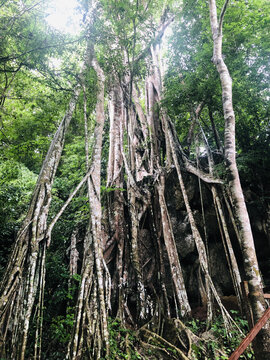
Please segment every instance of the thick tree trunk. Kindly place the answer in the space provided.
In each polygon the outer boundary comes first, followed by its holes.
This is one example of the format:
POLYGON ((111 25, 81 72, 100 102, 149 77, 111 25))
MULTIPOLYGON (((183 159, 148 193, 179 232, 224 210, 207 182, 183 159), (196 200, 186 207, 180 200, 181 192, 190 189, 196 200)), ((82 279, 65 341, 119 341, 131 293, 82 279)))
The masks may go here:
MULTIPOLYGON (((181 267, 177 250, 170 218, 167 207, 165 197, 165 177, 160 166, 161 165, 162 140, 167 152, 163 153, 164 159, 166 155, 166 165, 170 166, 172 162, 171 152, 169 143, 167 123, 163 121, 161 114, 158 114, 158 104, 161 99, 162 85, 161 75, 159 65, 158 57, 155 49, 152 45, 151 50, 152 60, 153 64, 146 82, 146 88, 147 117, 150 131, 151 145, 151 163, 154 170, 160 174, 159 181, 157 187, 159 205, 160 209, 161 225, 162 233, 169 261, 176 305, 177 316, 186 317, 190 316, 191 310, 187 294, 181 267)), ((164 295, 165 305, 169 311, 166 288, 163 289, 164 295)), ((163 261, 161 253, 160 258, 161 271, 162 271, 163 261)), ((160 244, 158 244, 159 252, 160 250, 160 244)))
MULTIPOLYGON (((82 278, 77 303, 75 323, 71 340, 69 345, 67 358, 71 359, 75 359, 87 353, 90 358, 99 359, 104 353, 109 356, 108 310, 111 306, 108 302, 106 276, 106 266, 103 257, 103 253, 105 240, 103 234, 101 222, 102 218, 102 213, 100 193, 101 187, 100 179, 103 130, 105 118, 104 109, 104 84, 105 78, 103 72, 95 58, 93 58, 92 63, 97 75, 98 83, 98 91, 96 109, 96 124, 94 134, 95 140, 92 155, 92 162, 91 166, 93 169, 87 183, 88 187, 88 195, 90 207, 90 228, 85 239, 85 247, 84 260, 82 268, 82 278), (85 332, 84 328, 88 329, 85 332)), ((87 127, 86 108, 84 104, 85 124, 85 132, 86 138, 88 133, 87 127)), ((86 164, 89 165, 88 160, 88 142, 86 139, 86 164)))
POLYGON ((127 182, 127 188, 129 207, 129 212, 131 225, 130 232, 130 250, 131 260, 135 275, 136 285, 136 322, 142 323, 146 317, 146 302, 145 289, 139 255, 138 237, 139 231, 140 217, 139 213, 141 205, 137 200, 144 200, 136 182, 135 150, 133 141, 135 125, 134 122, 135 118, 132 110, 129 106, 125 111, 126 117, 126 130, 127 128, 129 146, 128 148, 129 162, 128 162, 124 151, 123 142, 123 129, 121 129, 121 150, 123 159, 128 177, 127 182))
POLYGON ((106 354, 109 355, 109 337, 107 321, 107 310, 109 305, 106 302, 103 278, 103 273, 104 269, 103 264, 104 236, 102 234, 101 220, 102 220, 101 196, 100 191, 101 182, 100 178, 101 172, 101 156, 102 146, 103 130, 105 118, 104 107, 104 84, 105 78, 102 70, 96 60, 95 58, 93 61, 93 66, 96 71, 98 79, 98 86, 99 90, 97 98, 96 113, 95 145, 93 150, 92 159, 94 169, 91 177, 88 181, 88 185, 92 184, 88 188, 90 207, 92 232, 93 236, 93 240, 98 287, 98 291, 100 310, 101 326, 101 330, 106 350, 106 354))
POLYGON ((116 189, 108 194, 109 205, 108 206, 110 233, 112 233, 112 238, 110 238, 106 245, 104 257, 108 264, 111 260, 111 254, 116 246, 116 262, 112 280, 113 288, 113 305, 117 307, 117 317, 121 319, 124 323, 126 314, 125 310, 126 306, 126 301, 124 291, 124 287, 127 280, 125 275, 128 274, 124 270, 127 265, 125 262, 125 248, 126 228, 124 212, 124 204, 125 202, 123 192, 122 190, 124 186, 123 181, 123 161, 120 144, 122 141, 121 135, 122 131, 124 111, 121 87, 116 83, 111 90, 111 96, 109 104, 110 126, 110 137, 109 156, 107 170, 107 186, 116 189))
MULTIPOLYGON (((252 232, 249 218, 240 181, 236 160, 235 135, 235 116, 233 108, 232 95, 232 81, 227 67, 223 59, 222 52, 222 24, 228 1, 226 0, 218 23, 216 4, 215 0, 209 0, 210 14, 210 20, 213 38, 214 47, 213 52, 213 60, 219 74, 222 88, 222 94, 223 108, 225 123, 225 136, 224 140, 225 154, 225 158, 229 179, 229 185, 239 227, 241 240, 241 248, 243 253, 245 273, 249 284, 250 298, 254 319, 256 323, 262 316, 266 308, 266 304, 263 295, 263 287, 256 255, 252 232)), ((270 349, 270 325, 266 325, 257 336, 254 350, 255 350, 256 359, 261 360, 269 359, 270 349)))

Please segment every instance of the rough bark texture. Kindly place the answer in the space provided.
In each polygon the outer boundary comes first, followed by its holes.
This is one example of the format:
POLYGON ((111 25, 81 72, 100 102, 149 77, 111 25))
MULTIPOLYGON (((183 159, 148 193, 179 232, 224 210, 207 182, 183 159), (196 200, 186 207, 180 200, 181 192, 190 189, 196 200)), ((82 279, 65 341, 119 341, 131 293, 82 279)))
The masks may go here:
POLYGON ((112 308, 116 308, 117 317, 124 322, 127 316, 126 310, 127 306, 127 301, 124 289, 127 282, 127 271, 125 270, 128 265, 125 260, 126 230, 126 225, 124 213, 124 207, 125 201, 123 191, 124 186, 123 179, 123 160, 121 150, 121 145, 122 139, 121 137, 124 118, 124 111, 122 94, 120 86, 116 82, 113 87, 110 94, 109 110, 110 122, 109 157, 107 171, 107 186, 115 190, 108 193, 107 199, 108 201, 108 212, 109 218, 108 222, 109 230, 108 229, 109 238, 105 247, 104 257, 109 267, 113 258, 113 253, 116 248, 116 255, 115 268, 111 271, 114 275, 112 281, 113 288, 112 308))
MULTIPOLYGON (((91 161, 92 172, 87 182, 88 188, 88 195, 90 207, 90 213, 89 228, 85 238, 85 244, 84 259, 82 267, 82 279, 79 290, 76 311, 75 324, 69 345, 67 358, 71 359, 75 359, 87 353, 89 358, 98 359, 104 354, 109 356, 108 311, 110 307, 108 292, 109 283, 110 281, 103 255, 105 241, 101 223, 102 217, 100 185, 101 157, 103 130, 105 118, 104 111, 104 82, 105 80, 103 72, 95 58, 93 58, 92 63, 97 75, 98 83, 98 91, 96 109, 96 124, 94 134, 95 139, 91 161)), ((86 162, 88 165, 88 147, 86 142, 86 162)), ((88 134, 87 127, 85 118, 85 134, 88 134)))
MULTIPOLYGON (((71 194, 48 228, 46 223, 51 199, 51 188, 63 146, 65 133, 79 94, 79 88, 75 90, 75 96, 50 148, 42 169, 27 218, 20 232, 3 285, 0 302, 0 322, 4 343, 1 356, 14 360, 28 358, 41 359, 42 317, 45 280, 46 239, 49 246, 51 230, 78 191, 87 194, 90 211, 88 225, 84 224, 84 230, 73 229, 67 262, 71 276, 80 275, 81 282, 68 283, 69 288, 74 285, 77 297, 75 317, 66 357, 70 360, 112 358, 108 316, 120 318, 121 326, 136 329, 139 339, 139 349, 150 349, 154 358, 189 359, 192 355, 191 341, 199 342, 181 323, 180 318, 190 316, 196 305, 207 308, 207 319, 210 324, 213 315, 212 306, 215 300, 221 310, 226 328, 232 321, 221 300, 222 292, 232 295, 234 290, 241 299, 240 284, 241 280, 233 245, 238 245, 232 230, 237 225, 227 222, 228 212, 233 221, 231 210, 225 211, 219 194, 224 187, 224 181, 214 177, 210 150, 208 165, 198 154, 196 166, 183 151, 174 127, 162 106, 162 78, 159 61, 157 41, 164 32, 166 15, 165 11, 164 18, 156 32, 155 41, 148 45, 140 58, 135 59, 136 39, 136 23, 134 19, 133 56, 128 55, 128 48, 122 49, 124 73, 117 72, 117 66, 106 78, 96 59, 92 57, 91 65, 97 74, 97 102, 91 118, 96 118, 91 154, 89 154, 88 103, 85 81, 83 106, 85 139, 85 152, 87 173, 71 194), (36 303, 36 326, 34 349, 27 348, 27 334, 33 318, 32 311, 36 303), (145 56, 149 56, 144 91, 141 78, 137 79, 137 62, 145 56), (106 100, 109 104, 109 139, 102 134, 106 127, 106 100), (76 236, 84 240, 83 245, 76 246, 76 236), (109 145, 107 165, 101 155, 106 154, 109 145), (106 187, 101 187, 101 179, 106 183, 106 187), (107 172, 107 179, 100 177, 107 172), (226 255, 230 270, 226 266, 226 255), (199 167, 204 162, 205 167, 199 167)), ((215 46, 214 61, 221 76, 226 124, 225 154, 230 176, 230 186, 235 205, 246 269, 248 275, 255 317, 259 317, 265 303, 256 302, 262 297, 254 247, 245 233, 251 231, 242 215, 243 209, 241 188, 235 162, 234 119, 231 97, 231 80, 221 55, 221 25, 217 24, 214 2, 210 0, 211 15, 215 46)), ((199 117, 204 103, 194 105, 194 116, 187 141, 189 146, 193 145, 195 129, 199 124, 199 117)), ((117 345, 125 347, 127 357, 131 358, 128 331, 125 340, 121 339, 117 345)), ((222 147, 210 112, 210 118, 216 142, 221 154, 222 147)), ((257 352, 258 359, 266 359, 267 345, 262 345, 263 351, 257 352)), ((267 340, 268 332, 262 332, 260 341, 267 340)), ((90 52, 94 54, 94 45, 89 41, 90 52)), ((69 298, 66 302, 68 308, 73 301, 69 298)))
POLYGON ((161 219, 163 231, 163 235, 166 248, 170 264, 172 278, 175 290, 175 296, 177 300, 179 311, 179 315, 183 318, 187 317, 191 315, 191 310, 186 290, 182 272, 176 246, 171 222, 170 218, 166 204, 164 190, 165 192, 165 182, 164 175, 161 173, 158 188, 159 199, 159 203, 161 214, 161 219))
POLYGON ((43 287, 44 262, 43 260, 46 249, 45 238, 47 227, 47 219, 51 201, 51 191, 55 175, 60 159, 64 143, 66 132, 72 117, 81 88, 79 84, 75 89, 74 94, 70 101, 67 111, 60 124, 48 151, 41 170, 27 215, 18 234, 5 276, 2 282, 0 292, 0 322, 3 345, 0 352, 4 356, 10 356, 14 359, 24 360, 25 356, 30 320, 34 303, 38 289, 43 287))

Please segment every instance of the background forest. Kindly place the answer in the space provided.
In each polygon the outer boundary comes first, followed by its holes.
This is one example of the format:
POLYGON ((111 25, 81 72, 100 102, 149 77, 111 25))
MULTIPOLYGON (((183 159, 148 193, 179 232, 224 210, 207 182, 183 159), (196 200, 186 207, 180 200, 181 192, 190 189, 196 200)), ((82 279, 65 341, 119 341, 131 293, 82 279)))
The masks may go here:
MULTIPOLYGON (((267 306, 263 293, 270 292, 270 104, 270 5, 268 0, 233 0, 229 1, 173 0, 79 0, 77 10, 81 17, 81 33, 74 35, 56 30, 48 24, 49 1, 5 0, 0 3, 0 359, 44 359, 48 360, 79 359, 227 359, 240 342, 245 333, 261 318, 267 306), (244 297, 243 282, 248 285, 249 301, 244 297)), ((267 324, 241 359, 270 360, 270 330, 267 324)))

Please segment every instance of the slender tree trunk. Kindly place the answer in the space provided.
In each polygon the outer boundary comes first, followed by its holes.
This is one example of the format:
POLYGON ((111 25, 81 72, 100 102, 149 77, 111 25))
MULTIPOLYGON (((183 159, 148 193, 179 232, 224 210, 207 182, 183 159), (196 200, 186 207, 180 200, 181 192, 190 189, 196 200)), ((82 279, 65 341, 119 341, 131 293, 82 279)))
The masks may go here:
MULTIPOLYGON (((220 232, 229 268, 233 284, 239 307, 239 309, 242 309, 243 301, 241 286, 241 282, 242 282, 240 273, 238 265, 231 242, 229 233, 226 222, 224 213, 219 195, 218 190, 215 185, 211 185, 211 190, 213 197, 216 213, 220 230, 220 232)), ((208 143, 207 139, 202 128, 201 130, 204 140, 206 148, 208 160, 209 170, 210 175, 213 175, 214 166, 214 162, 210 147, 208 143)))
POLYGON ((197 125, 200 114, 203 108, 203 102, 202 102, 196 107, 195 112, 192 108, 191 117, 191 122, 188 133, 186 142, 187 142, 188 153, 189 153, 191 144, 192 144, 195 134, 196 125, 197 125))
POLYGON ((78 274, 78 265, 79 253, 77 249, 77 240, 78 230, 77 228, 73 230, 71 237, 70 252, 69 271, 70 276, 74 276, 74 275, 78 274))
MULTIPOLYGON (((157 139, 153 139, 152 154, 154 167, 160 175, 160 179, 157 188, 159 198, 159 202, 163 235, 164 240, 168 256, 174 289, 176 307, 180 310, 178 315, 185 318, 191 314, 191 310, 186 290, 181 267, 177 250, 170 218, 167 208, 165 197, 165 179, 160 166, 161 161, 160 157, 161 151, 160 144, 161 138, 158 144, 157 139)), ((165 140, 166 152, 166 165, 171 166, 173 159, 170 143, 168 127, 168 122, 164 120, 162 112, 158 118, 157 110, 157 106, 161 100, 162 92, 162 80, 156 48, 152 46, 151 49, 152 63, 151 76, 148 77, 147 82, 147 102, 149 115, 148 120, 152 135, 156 137, 158 136, 158 131, 162 129, 165 140)))
MULTIPOLYGON (((202 269, 205 276, 206 293, 210 297, 210 288, 221 310, 223 317, 225 325, 228 328, 230 324, 231 318, 229 314, 223 305, 217 292, 214 285, 209 273, 208 267, 208 263, 206 250, 200 234, 196 225, 192 211, 189 202, 186 191, 185 185, 183 181, 181 170, 176 151, 176 142, 174 138, 173 125, 169 121, 166 114, 162 113, 162 117, 163 129, 167 129, 168 144, 169 148, 168 150, 172 157, 172 160, 176 168, 177 173, 180 187, 183 197, 189 220, 193 236, 196 246, 198 252, 200 265, 202 269), (165 126, 166 122, 168 124, 165 126)), ((154 88, 152 92, 156 91, 157 95, 157 100, 160 101, 161 99, 161 79, 157 79, 153 78, 152 83, 154 88)), ((157 58, 156 58, 154 49, 152 49, 152 57, 154 58, 153 63, 158 66, 157 58)), ((156 77, 160 76, 160 72, 156 70, 154 73, 156 77)), ((209 306, 209 318, 211 318, 212 311, 209 306)), ((208 297, 209 305, 211 300, 208 297)))
POLYGON ((159 202, 159 199, 155 197, 154 200, 153 198, 154 203, 151 207, 150 210, 152 222, 152 228, 151 230, 154 236, 157 240, 157 246, 159 258, 160 274, 161 288, 162 290, 163 300, 162 304, 164 304, 164 306, 163 310, 166 317, 170 317, 171 316, 171 312, 166 285, 166 276, 164 260, 164 253, 163 255, 161 240, 163 228, 161 222, 161 212, 158 210, 159 211, 154 211, 154 209, 158 209, 159 202))
POLYGON ((98 287, 98 293, 100 316, 101 332, 103 342, 104 340, 107 355, 109 355, 109 337, 107 321, 107 310, 109 305, 106 302, 106 294, 104 290, 105 285, 103 279, 103 275, 104 269, 103 262, 104 238, 101 225, 102 215, 100 192, 101 156, 103 132, 105 118, 104 107, 104 82, 105 80, 103 72, 96 60, 97 59, 93 59, 93 66, 96 71, 98 79, 98 87, 99 89, 97 98, 96 113, 96 126, 94 135, 95 137, 95 143, 92 156, 92 160, 94 168, 91 178, 88 181, 88 190, 90 206, 91 220, 91 228, 93 239, 93 245, 95 256, 96 271, 98 287))
POLYGON ((0 352, 15 359, 23 360, 25 356, 29 325, 38 286, 45 280, 40 278, 45 271, 39 271, 37 264, 44 256, 43 252, 45 252, 44 239, 47 227, 47 219, 51 201, 51 191, 55 175, 60 159, 62 151, 64 145, 65 135, 70 122, 82 87, 78 84, 69 103, 68 109, 60 124, 48 151, 40 172, 29 209, 25 220, 18 234, 15 244, 0 290, 0 323, 3 340, 4 345, 0 352), (9 316, 12 312, 13 316, 9 316))
POLYGON ((164 192, 165 190, 165 183, 164 174, 161 173, 159 183, 157 189, 158 189, 160 210, 161 212, 161 219, 163 231, 163 236, 169 260, 172 278, 174 286, 176 299, 177 299, 177 304, 180 310, 180 314, 183 318, 187 317, 191 315, 191 310, 186 290, 181 267, 174 237, 171 223, 166 204, 164 192))
MULTIPOLYGON (((226 0, 222 9, 219 21, 217 17, 216 0, 209 0, 210 14, 210 20, 214 44, 213 53, 213 61, 219 74, 222 88, 222 94, 223 108, 225 123, 225 135, 224 140, 225 154, 225 158, 229 179, 229 185, 237 219, 240 231, 242 253, 243 253, 245 273, 249 284, 250 299, 255 323, 261 318, 266 308, 266 304, 263 295, 263 288, 253 238, 249 217, 247 210, 241 185, 236 160, 235 135, 235 116, 233 108, 232 95, 232 81, 227 67, 223 59, 222 52, 222 24, 228 1, 226 0)), ((266 325, 257 336, 254 350, 255 350, 256 359, 261 360, 269 359, 270 349, 270 326, 266 325)))
POLYGON ((182 173, 177 156, 175 145, 175 142, 170 128, 169 131, 169 136, 172 154, 175 167, 177 172, 179 183, 187 212, 192 233, 196 246, 198 253, 200 265, 202 269, 206 279, 206 285, 210 287, 213 294, 219 306, 223 316, 224 321, 226 326, 229 325, 231 318, 229 314, 222 304, 219 296, 216 290, 212 280, 210 276, 208 268, 209 268, 208 263, 207 255, 205 246, 202 239, 197 227, 195 221, 190 205, 182 175, 182 173))
POLYGON ((209 116, 214 137, 217 148, 220 152, 223 152, 223 148, 221 143, 220 138, 215 125, 212 109, 210 108, 208 108, 209 116))

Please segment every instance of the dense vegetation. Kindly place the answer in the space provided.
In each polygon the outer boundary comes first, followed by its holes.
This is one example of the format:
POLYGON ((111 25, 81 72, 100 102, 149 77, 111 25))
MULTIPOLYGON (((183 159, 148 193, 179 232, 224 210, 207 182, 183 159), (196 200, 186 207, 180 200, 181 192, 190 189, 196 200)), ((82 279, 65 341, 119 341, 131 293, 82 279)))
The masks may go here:
MULTIPOLYGON (((226 117, 226 94, 219 65, 212 51, 216 47, 213 19, 209 20, 209 3, 201 0, 167 1, 151 0, 79 1, 78 9, 83 15, 81 35, 75 36, 63 34, 49 27, 46 21, 48 3, 25 0, 19 2, 8 0, 0 4, 0 273, 2 280, 0 291, 0 358, 5 359, 47 359, 226 359, 236 347, 248 329, 247 320, 257 321, 265 309, 262 285, 270 286, 269 250, 270 238, 270 130, 269 126, 270 114, 270 6, 268 0, 258 0, 216 1, 223 31, 222 59, 232 80, 233 110, 235 118, 237 166, 249 211, 262 278, 254 262, 255 275, 250 275, 246 263, 256 254, 245 252, 246 237, 234 192, 233 176, 229 151, 228 133, 232 127, 226 117), (220 253, 215 253, 224 264, 230 284, 222 289, 215 277, 213 253, 220 243, 220 253), (244 307, 241 283, 248 280, 252 308, 244 307), (224 296, 232 295, 239 310, 228 312, 222 302, 224 296), (189 245, 193 249, 187 250, 181 239, 191 239, 189 245)), ((241 358, 261 360, 267 359, 270 347, 269 328, 259 335, 253 351, 251 347, 241 358)), ((210 0, 210 11, 216 3, 210 0)))

